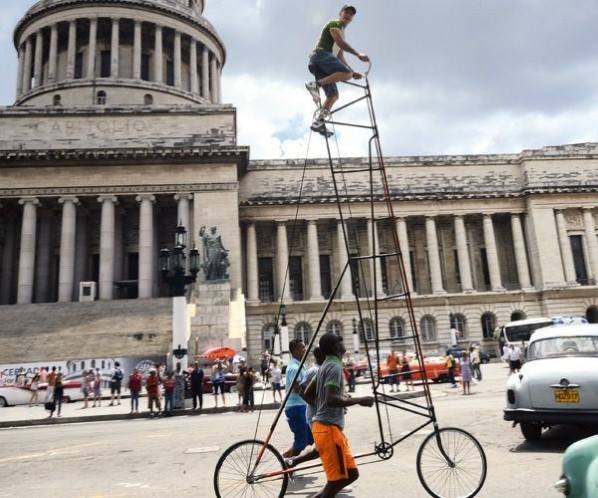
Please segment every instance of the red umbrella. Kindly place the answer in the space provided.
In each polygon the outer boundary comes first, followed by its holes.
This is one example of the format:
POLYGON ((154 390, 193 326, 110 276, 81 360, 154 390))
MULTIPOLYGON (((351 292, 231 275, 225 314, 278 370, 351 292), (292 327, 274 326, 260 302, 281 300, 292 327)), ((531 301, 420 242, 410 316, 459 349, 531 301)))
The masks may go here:
POLYGON ((216 347, 206 350, 200 357, 212 359, 232 358, 236 355, 236 351, 231 348, 227 347, 216 347))

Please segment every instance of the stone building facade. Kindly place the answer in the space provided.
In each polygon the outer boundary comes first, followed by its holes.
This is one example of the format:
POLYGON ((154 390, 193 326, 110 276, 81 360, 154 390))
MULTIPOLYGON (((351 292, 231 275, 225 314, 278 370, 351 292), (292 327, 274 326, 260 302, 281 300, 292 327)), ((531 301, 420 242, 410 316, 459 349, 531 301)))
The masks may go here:
MULTIPOLYGON (((96 326, 86 324, 85 334, 101 334, 105 317, 124 316, 121 334, 147 341, 170 334, 168 320, 156 318, 157 308, 169 313, 164 298, 169 290, 159 281, 157 257, 160 247, 171 246, 177 221, 183 221, 198 248, 200 226, 217 226, 230 255, 230 287, 212 287, 200 279, 189 298, 198 305, 189 348, 193 351, 244 334, 249 357, 255 360, 263 350, 272 348, 273 322, 280 300, 285 302, 291 336, 307 339, 316 327, 325 303, 349 255, 344 247, 326 159, 308 162, 301 201, 297 201, 304 161, 249 161, 249 147, 236 144, 236 108, 222 102, 220 77, 226 56, 224 44, 203 14, 203 0, 45 0, 34 5, 17 25, 14 40, 19 58, 15 104, 0 110, 0 298, 0 361, 24 361, 28 348, 10 349, 16 338, 64 332, 52 319, 52 330, 46 330, 44 316, 53 312, 73 329, 72 320, 87 305, 96 326), (217 301, 220 323, 229 301, 246 316, 246 328, 213 335, 208 318, 217 301), (79 282, 97 282, 99 303, 79 303, 79 282), (144 322, 144 303, 155 312, 144 322), (28 319, 19 321, 19 306, 28 319)), ((492 349, 492 329, 514 317, 575 314, 597 319, 598 241, 598 144, 578 144, 503 155, 402 157, 386 158, 392 198, 399 218, 395 226, 385 220, 381 204, 376 228, 380 247, 390 252, 392 231, 398 231, 425 350, 436 353, 446 345, 451 324, 462 330, 465 343, 476 339, 492 349)), ((365 295, 372 286, 370 271, 364 264, 362 281, 345 276, 324 327, 350 337, 356 312, 353 292, 365 295)), ((347 226, 352 239, 350 254, 368 254, 368 206, 364 195, 368 177, 353 175, 344 187, 352 204, 347 226)), ((410 335, 408 320, 399 301, 382 304, 379 334, 401 347, 401 336, 410 335)), ((381 261, 378 286, 390 295, 399 289, 396 262, 381 261)), ((366 164, 365 158, 345 159, 346 166, 366 164)), ((63 346, 54 355, 76 356, 63 346)), ((135 341, 113 341, 134 350, 135 341)), ((364 334, 373 333, 366 322, 364 334)))

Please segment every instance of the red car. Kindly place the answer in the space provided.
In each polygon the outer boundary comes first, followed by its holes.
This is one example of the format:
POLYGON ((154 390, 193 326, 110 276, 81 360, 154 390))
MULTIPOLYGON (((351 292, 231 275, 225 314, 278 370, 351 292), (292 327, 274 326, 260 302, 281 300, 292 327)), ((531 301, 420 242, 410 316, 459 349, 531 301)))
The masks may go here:
MULTIPOLYGON (((440 356, 424 357, 424 366, 428 380, 435 382, 443 382, 448 380, 448 369, 445 363, 444 357, 440 356)), ((414 357, 414 355, 407 355, 411 358, 410 366, 412 373, 412 380, 422 380, 419 363, 414 357)), ((356 363, 355 368, 356 375, 369 374, 369 370, 367 360, 365 359, 356 363)), ((378 374, 384 377, 388 377, 389 373, 386 363, 383 359, 378 370, 378 374)), ((460 375, 460 365, 456 360, 454 374, 456 376, 460 375)), ((374 363, 372 368, 377 369, 374 363)))

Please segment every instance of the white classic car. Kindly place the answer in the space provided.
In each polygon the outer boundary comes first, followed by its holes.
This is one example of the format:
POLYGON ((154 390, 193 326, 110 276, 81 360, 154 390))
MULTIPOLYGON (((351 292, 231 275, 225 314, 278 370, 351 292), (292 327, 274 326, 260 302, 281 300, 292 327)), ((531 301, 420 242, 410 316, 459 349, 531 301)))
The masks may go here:
MULTIPOLYGON (((16 384, 5 384, 0 386, 0 408, 5 407, 19 405, 24 405, 28 404, 31 397, 30 385, 23 386, 16 384)), ((78 401, 84 398, 81 391, 81 382, 78 380, 66 380, 64 383, 64 389, 63 402, 78 401)), ((38 404, 43 404, 45 400, 47 391, 47 384, 40 384, 38 394, 38 404)))
POLYGON ((507 405, 504 411, 504 419, 519 424, 525 440, 538 440, 541 436, 543 428, 559 424, 594 424, 598 422, 598 324, 575 324, 573 325, 556 325, 535 331, 530 340, 526 355, 526 361, 519 373, 512 374, 507 381, 507 405))

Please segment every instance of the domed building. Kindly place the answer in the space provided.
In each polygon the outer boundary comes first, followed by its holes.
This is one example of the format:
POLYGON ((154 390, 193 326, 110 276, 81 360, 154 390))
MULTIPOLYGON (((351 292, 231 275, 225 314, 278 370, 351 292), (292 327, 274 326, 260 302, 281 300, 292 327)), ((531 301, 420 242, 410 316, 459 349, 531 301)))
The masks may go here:
MULTIPOLYGON (((369 214, 362 190, 368 176, 351 175, 346 194, 354 201, 348 226, 355 235, 349 255, 342 244, 327 159, 308 162, 298 219, 296 203, 304 161, 288 160, 249 161, 249 147, 237 144, 235 107, 222 101, 221 78, 226 58, 225 45, 205 16, 203 0, 43 0, 32 6, 15 28, 14 43, 19 59, 15 105, 0 108, 0 322, 0 364, 169 354, 172 349, 172 305, 168 287, 158 273, 160 248, 172 248, 177 224, 182 223, 188 231, 187 251, 196 245, 204 261, 211 250, 204 234, 213 232, 217 250, 227 254, 225 278, 213 278, 202 270, 187 296, 195 312, 181 346, 193 356, 214 345, 245 346, 253 363, 265 349, 272 350, 278 302, 285 301, 290 335, 307 341, 314 332, 325 303, 349 256, 368 253, 369 214)), ((383 218, 375 222, 381 250, 392 251, 392 231, 398 231, 425 350, 436 354, 447 346, 450 328, 458 328, 463 346, 474 340, 494 352, 493 329, 515 318, 582 314, 598 322, 597 144, 578 144, 522 151, 514 154, 386 158, 392 198, 399 218, 395 227, 383 218)), ((353 294, 365 295, 372 286, 369 268, 364 265, 361 281, 345 277, 323 327, 351 340, 357 315, 353 294)), ((379 333, 393 349, 407 348, 402 338, 410 335, 406 313, 399 303, 389 300, 381 305, 379 333)), ((389 296, 397 293, 398 267, 381 259, 376 286, 389 296)), ((361 336, 373 335, 373 323, 365 320, 361 336)), ((367 165, 367 158, 352 158, 346 164, 367 165)))

